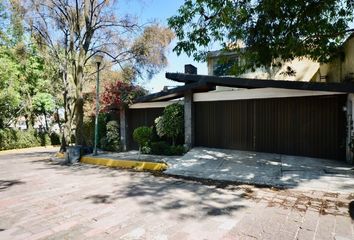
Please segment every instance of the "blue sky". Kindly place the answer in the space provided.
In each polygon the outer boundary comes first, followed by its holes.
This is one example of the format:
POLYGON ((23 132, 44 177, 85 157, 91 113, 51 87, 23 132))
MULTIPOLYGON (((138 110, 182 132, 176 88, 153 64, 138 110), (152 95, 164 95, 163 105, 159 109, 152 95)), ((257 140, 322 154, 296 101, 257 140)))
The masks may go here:
MULTIPOLYGON (((119 3, 122 5, 121 10, 127 13, 134 15, 138 18, 140 23, 142 23, 155 20, 160 23, 167 26, 167 18, 172 16, 176 14, 179 7, 183 4, 184 0, 126 0, 119 3)), ((176 43, 175 39, 170 46, 167 55, 168 62, 168 66, 158 74, 154 76, 151 80, 144 82, 143 84, 149 91, 153 92, 157 92, 162 90, 163 86, 175 86, 178 84, 176 82, 165 79, 165 72, 184 72, 184 64, 192 64, 198 68, 198 74, 207 74, 207 66, 205 62, 196 62, 191 58, 184 54, 178 56, 172 50, 176 43)))

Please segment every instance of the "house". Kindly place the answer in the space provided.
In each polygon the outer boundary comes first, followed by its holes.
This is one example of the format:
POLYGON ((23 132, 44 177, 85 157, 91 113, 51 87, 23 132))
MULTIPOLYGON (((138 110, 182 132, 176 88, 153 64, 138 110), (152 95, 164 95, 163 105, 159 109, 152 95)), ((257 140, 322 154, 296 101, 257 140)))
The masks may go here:
MULTIPOLYGON (((153 125, 154 119, 162 114, 164 107, 176 100, 183 101, 185 112, 185 145, 190 148, 196 146, 265 152, 331 159, 353 163, 354 135, 353 129, 354 105, 354 82, 350 82, 354 68, 354 38, 350 37, 343 46, 344 53, 328 64, 320 64, 307 59, 295 59, 290 65, 299 75, 285 77, 279 72, 283 69, 276 70, 271 78, 259 69, 254 73, 246 73, 240 76, 225 76, 214 72, 218 69, 217 58, 219 53, 215 52, 211 53, 208 63, 209 75, 197 75, 197 69, 190 65, 185 65, 185 73, 166 73, 166 78, 185 85, 165 90, 139 98, 136 103, 121 112, 121 135, 122 145, 127 149, 136 148, 132 140, 132 131, 137 127, 144 125, 153 125)), ((237 56, 229 55, 232 60, 241 61, 237 56)))
MULTIPOLYGON (((254 71, 249 71, 237 77, 260 79, 286 80, 290 81, 321 82, 337 82, 354 81, 354 34, 351 34, 343 44, 338 53, 329 63, 319 63, 305 57, 301 58, 297 58, 292 61, 283 63, 282 67, 266 68, 262 67, 258 68, 254 71), (293 70, 289 75, 284 73, 288 73, 288 69, 293 70)), ((242 60, 236 53, 230 52, 214 51, 209 53, 207 57, 208 71, 208 75, 215 75, 219 76, 224 75, 228 75, 228 71, 231 65, 236 62, 242 65, 242 60)), ((242 52, 242 47, 240 51, 242 52)))
POLYGON ((166 73, 166 77, 174 81, 185 83, 185 85, 145 96, 141 98, 127 109, 120 111, 121 117, 121 135, 122 145, 127 149, 135 148, 132 138, 132 131, 137 127, 144 125, 152 125, 155 118, 161 115, 165 106, 174 103, 170 100, 183 99, 185 110, 185 143, 188 147, 199 146, 275 153, 332 159, 352 162, 352 149, 351 144, 353 136, 352 127, 354 92, 354 84, 349 82, 343 83, 330 83, 302 82, 278 80, 261 80, 233 77, 226 77, 179 73, 166 73), (215 91, 217 86, 230 87, 238 90, 215 91))

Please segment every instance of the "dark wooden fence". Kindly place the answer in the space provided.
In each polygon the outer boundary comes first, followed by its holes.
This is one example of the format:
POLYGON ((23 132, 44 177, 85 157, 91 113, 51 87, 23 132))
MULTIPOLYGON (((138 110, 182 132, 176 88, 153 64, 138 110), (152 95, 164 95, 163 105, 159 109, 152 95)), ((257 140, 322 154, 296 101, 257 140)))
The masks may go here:
POLYGON ((346 95, 333 95, 330 96, 296 97, 288 98, 245 100, 232 101, 198 102, 195 105, 195 145, 199 146, 245 150, 276 153, 333 159, 345 160, 345 131, 346 125, 345 114, 342 109, 346 102, 346 95))
POLYGON ((143 109, 130 109, 127 111, 128 123, 128 138, 127 140, 128 144, 128 148, 129 150, 134 149, 138 149, 138 145, 133 139, 132 135, 134 130, 139 127, 143 126, 147 126, 150 127, 154 125, 154 121, 157 117, 162 115, 164 108, 147 108, 143 109))

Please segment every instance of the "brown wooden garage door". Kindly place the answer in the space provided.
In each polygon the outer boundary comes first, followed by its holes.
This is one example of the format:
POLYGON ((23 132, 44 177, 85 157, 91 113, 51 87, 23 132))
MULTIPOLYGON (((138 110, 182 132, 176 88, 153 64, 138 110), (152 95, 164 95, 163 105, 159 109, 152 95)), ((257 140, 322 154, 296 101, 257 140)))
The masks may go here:
POLYGON ((345 115, 342 109, 345 104, 346 98, 344 95, 336 95, 332 96, 299 97, 287 98, 246 100, 205 102, 195 102, 195 145, 200 146, 266 152, 315 157, 344 160, 345 156, 345 115))

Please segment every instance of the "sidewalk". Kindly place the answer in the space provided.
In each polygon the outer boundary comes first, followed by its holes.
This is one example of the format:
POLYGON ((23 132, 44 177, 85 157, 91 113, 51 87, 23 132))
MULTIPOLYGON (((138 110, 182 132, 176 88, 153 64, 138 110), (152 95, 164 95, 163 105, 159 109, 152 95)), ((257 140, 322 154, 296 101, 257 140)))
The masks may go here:
POLYGON ((220 149, 194 148, 183 156, 179 158, 167 158, 168 168, 164 173, 170 175, 184 177, 215 180, 230 182, 285 188, 292 188, 302 190, 313 190, 333 192, 354 192, 354 171, 352 166, 345 163, 331 160, 275 154, 241 151, 220 149))
POLYGON ((276 154, 229 150, 221 149, 199 148, 194 148, 183 156, 167 156, 147 155, 141 154, 137 151, 133 151, 118 153, 102 153, 97 156, 90 155, 82 157, 81 162, 114 167, 133 168, 140 170, 149 170, 158 171, 165 170, 163 174, 174 176, 188 178, 208 180, 221 181, 229 183, 236 183, 256 185, 281 188, 289 188, 301 190, 313 190, 329 192, 351 193, 354 192, 354 171, 352 166, 345 163, 331 160, 303 157, 276 154))

